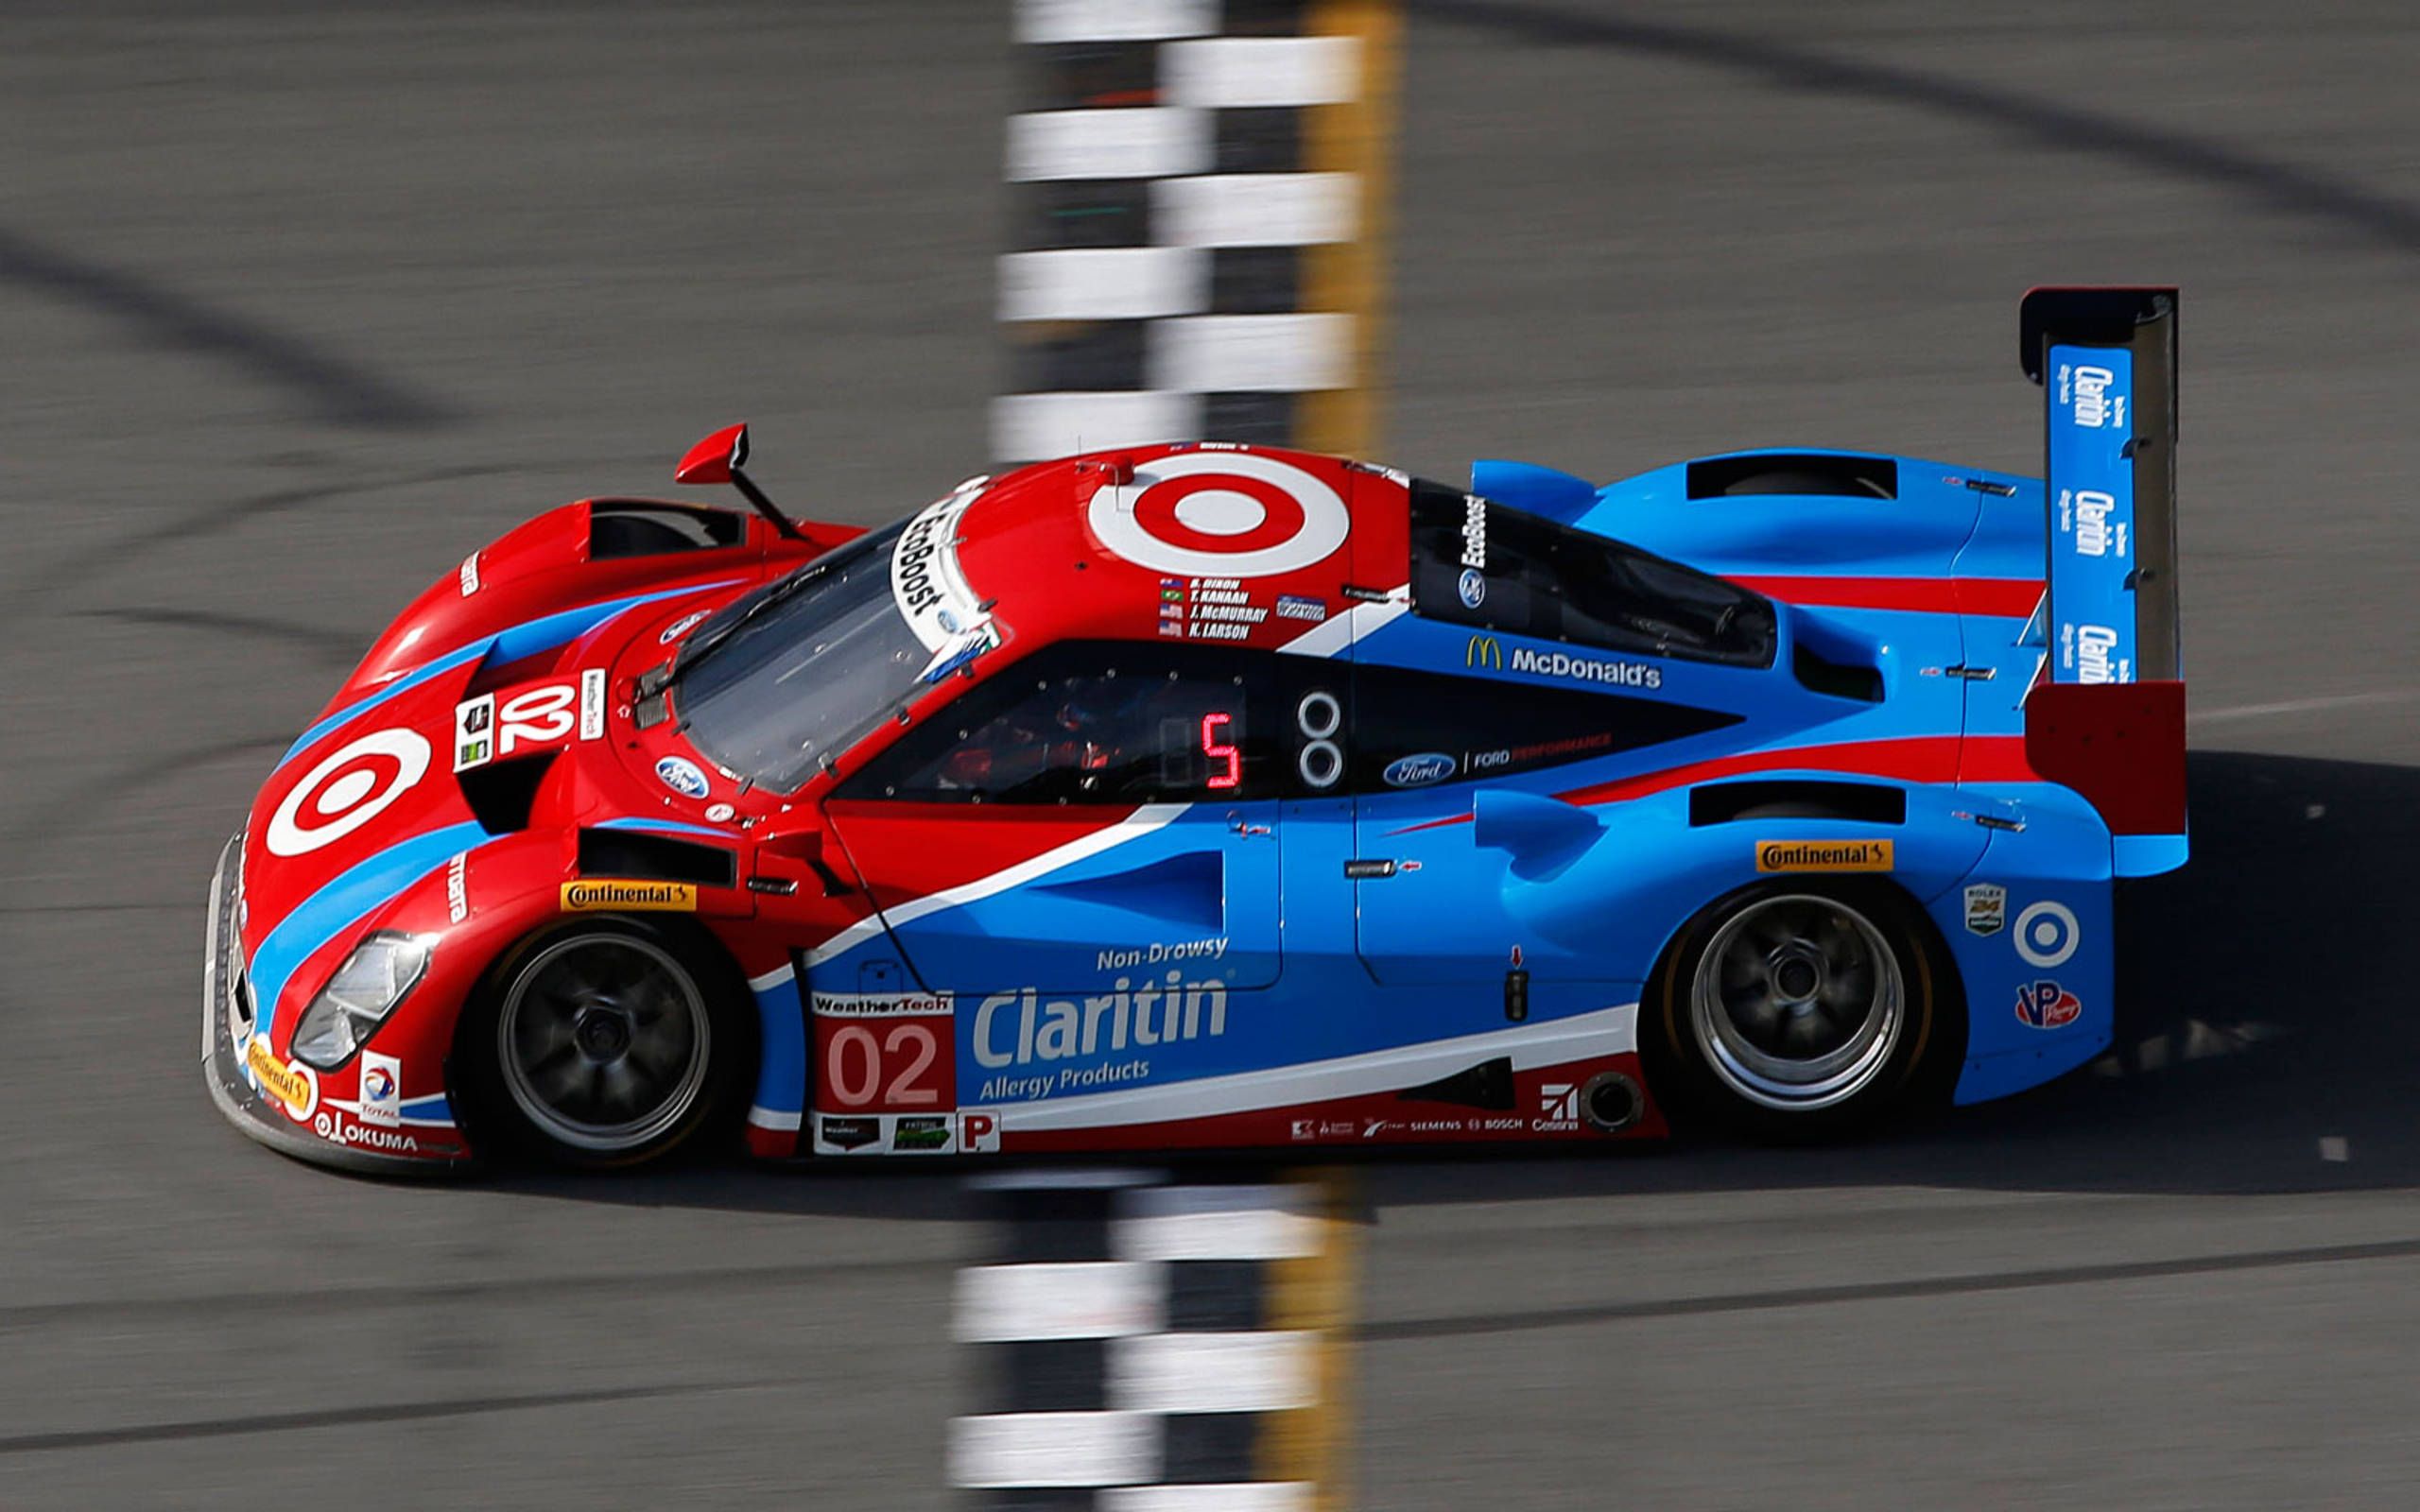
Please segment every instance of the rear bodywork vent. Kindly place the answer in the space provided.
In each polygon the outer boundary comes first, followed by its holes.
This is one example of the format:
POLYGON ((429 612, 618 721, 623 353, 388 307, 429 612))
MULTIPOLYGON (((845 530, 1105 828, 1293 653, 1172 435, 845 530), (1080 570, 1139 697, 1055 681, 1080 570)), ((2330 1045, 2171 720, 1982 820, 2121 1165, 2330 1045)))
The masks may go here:
POLYGON ((1690 797, 1690 824, 1699 828, 1741 820, 1803 817, 1896 825, 1905 823, 1906 795, 1902 788, 1878 784, 1798 779, 1774 779, 1707 784, 1692 790, 1690 797))
POLYGON ((684 883, 722 887, 735 886, 736 880, 736 855, 735 850, 635 830, 583 829, 579 833, 578 866, 582 876, 684 883))
POLYGON ((556 754, 551 751, 536 756, 495 762, 458 773, 458 783, 478 824, 491 835, 511 834, 527 829, 538 789, 556 754))
POLYGON ((1792 648, 1792 671, 1802 685, 1816 693, 1867 702, 1881 702, 1884 693, 1882 674, 1875 667, 1830 660, 1803 640, 1792 648))
POLYGON ((1690 462, 1686 471, 1686 496, 1692 500, 1760 495, 1813 495, 1891 500, 1897 498, 1897 464, 1893 458, 1855 455, 1763 453, 1690 462))
POLYGON ((648 501, 603 499, 590 502, 589 559, 601 560, 723 549, 739 544, 745 536, 745 519, 734 511, 648 501))

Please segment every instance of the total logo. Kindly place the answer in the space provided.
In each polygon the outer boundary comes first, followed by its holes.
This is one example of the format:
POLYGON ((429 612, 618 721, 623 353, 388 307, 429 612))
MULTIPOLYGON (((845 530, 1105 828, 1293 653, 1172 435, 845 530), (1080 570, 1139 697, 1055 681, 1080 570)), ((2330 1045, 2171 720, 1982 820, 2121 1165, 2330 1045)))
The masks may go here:
POLYGON ((401 1123, 401 1086, 399 1058, 365 1051, 361 1054, 357 1106, 357 1115, 363 1123, 392 1127, 401 1123))
POLYGON ((2031 1028, 2048 1030, 2060 1028, 2076 1021, 2081 1016, 2082 1006, 2078 998, 2054 980, 2043 979, 2018 986, 2014 1010, 2017 1018, 2031 1028))

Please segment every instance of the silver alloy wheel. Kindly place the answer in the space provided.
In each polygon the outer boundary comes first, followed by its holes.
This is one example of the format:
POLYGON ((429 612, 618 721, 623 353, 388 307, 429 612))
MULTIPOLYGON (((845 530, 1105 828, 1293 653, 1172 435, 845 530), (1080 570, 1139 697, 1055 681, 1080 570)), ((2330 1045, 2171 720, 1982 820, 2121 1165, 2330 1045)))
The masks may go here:
POLYGON ((1838 1106, 1874 1084, 1898 1047, 1906 1023, 1905 988, 1898 960, 1880 930, 1856 908, 1828 897, 1791 893, 1755 900, 1722 923, 1698 960, 1690 996, 1691 1031, 1709 1068, 1729 1090, 1760 1107, 1789 1112, 1808 1112, 1838 1106))
POLYGON ((541 1133, 564 1146, 601 1156, 643 1150, 693 1112, 705 1087, 711 1056, 711 1026, 702 993, 688 972, 666 952, 645 938, 598 931, 559 938, 533 955, 513 975, 497 1020, 496 1050, 506 1088, 522 1113, 541 1133))

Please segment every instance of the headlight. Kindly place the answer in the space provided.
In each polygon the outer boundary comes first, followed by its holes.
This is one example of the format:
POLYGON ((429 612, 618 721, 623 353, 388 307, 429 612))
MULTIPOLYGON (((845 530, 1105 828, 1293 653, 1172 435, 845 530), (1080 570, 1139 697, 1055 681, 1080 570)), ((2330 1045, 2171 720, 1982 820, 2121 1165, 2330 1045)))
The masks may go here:
POLYGON ((319 1070, 332 1070, 354 1054, 421 977, 427 964, 427 946, 408 934, 382 930, 360 942, 306 1009, 292 1040, 292 1053, 297 1059, 319 1070))

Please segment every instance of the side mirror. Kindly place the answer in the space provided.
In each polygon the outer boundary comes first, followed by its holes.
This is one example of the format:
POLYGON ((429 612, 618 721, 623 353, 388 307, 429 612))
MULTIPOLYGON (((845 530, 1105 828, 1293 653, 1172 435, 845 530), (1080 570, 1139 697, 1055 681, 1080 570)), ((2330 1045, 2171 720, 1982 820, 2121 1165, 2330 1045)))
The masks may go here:
POLYGON ((748 426, 743 422, 716 431, 694 445, 675 468, 675 482, 690 485, 728 484, 735 488, 784 538, 800 541, 806 539, 798 528, 742 471, 749 455, 748 426))
POLYGON ((749 455, 748 426, 743 422, 716 431, 698 442, 684 455, 675 469, 675 482, 686 485, 706 485, 730 484, 744 466, 749 455))
POLYGON ((1594 843, 1603 833, 1599 817, 1589 811, 1556 799, 1513 790, 1483 789, 1474 798, 1474 842, 1481 848, 1506 850, 1512 855, 1513 874, 1529 881, 1562 869, 1594 843))
POLYGON ((844 897, 853 889, 824 858, 823 835, 820 830, 801 829, 773 836, 760 844, 757 853, 759 876, 777 880, 792 866, 802 867, 815 874, 826 898, 844 897))

